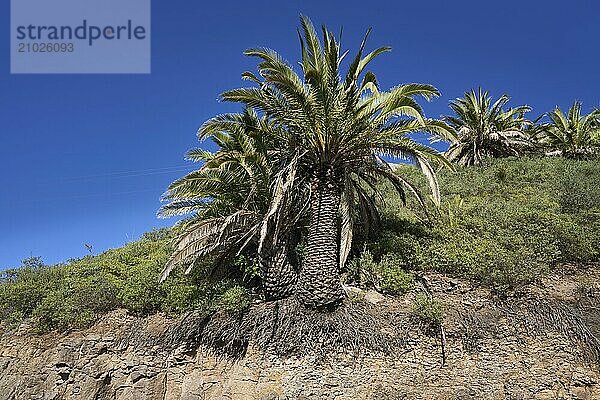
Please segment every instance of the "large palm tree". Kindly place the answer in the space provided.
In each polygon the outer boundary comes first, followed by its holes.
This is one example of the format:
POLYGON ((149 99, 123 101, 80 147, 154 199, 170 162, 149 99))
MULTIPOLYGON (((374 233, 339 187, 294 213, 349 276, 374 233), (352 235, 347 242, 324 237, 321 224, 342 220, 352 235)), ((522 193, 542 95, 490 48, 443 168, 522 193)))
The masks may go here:
POLYGON ((277 158, 282 163, 279 168, 287 175, 275 181, 269 214, 276 218, 285 208, 278 198, 303 189, 310 192, 305 252, 300 268, 296 294, 303 304, 314 308, 338 303, 343 297, 339 273, 347 258, 352 238, 352 216, 355 205, 362 210, 365 216, 375 216, 377 209, 366 188, 372 188, 379 177, 390 181, 403 197, 406 189, 416 194, 413 186, 400 176, 396 175, 381 157, 388 156, 411 160, 421 169, 429 181, 435 202, 439 201, 439 192, 431 160, 446 164, 446 159, 436 151, 411 139, 409 133, 428 132, 448 137, 452 137, 452 131, 444 122, 426 119, 415 98, 420 96, 428 100, 440 95, 437 89, 427 84, 410 84, 400 85, 386 91, 380 91, 375 75, 365 69, 375 57, 389 50, 386 46, 364 55, 364 49, 367 35, 343 77, 339 69, 347 53, 341 53, 339 41, 324 27, 322 43, 310 20, 302 16, 301 53, 301 74, 296 73, 292 66, 273 50, 262 48, 248 50, 245 54, 259 58, 258 76, 247 71, 243 77, 255 83, 254 87, 236 89, 222 94, 224 100, 238 102, 257 109, 277 127, 282 135, 277 141, 277 158))
POLYGON ((479 88, 477 92, 473 90, 466 92, 463 98, 459 98, 450 102, 450 107, 456 115, 443 117, 457 132, 457 138, 451 142, 450 148, 445 152, 448 159, 460 165, 477 165, 489 157, 517 156, 532 145, 526 130, 533 124, 523 116, 532 109, 527 106, 521 106, 504 110, 503 108, 511 98, 505 94, 494 102, 488 92, 479 88))
POLYGON ((597 109, 586 115, 582 115, 581 110, 582 104, 578 101, 573 103, 566 115, 558 106, 547 115, 550 119, 550 123, 545 125, 544 133, 541 139, 541 142, 556 152, 568 157, 577 158, 586 158, 600 153, 600 110, 597 109))

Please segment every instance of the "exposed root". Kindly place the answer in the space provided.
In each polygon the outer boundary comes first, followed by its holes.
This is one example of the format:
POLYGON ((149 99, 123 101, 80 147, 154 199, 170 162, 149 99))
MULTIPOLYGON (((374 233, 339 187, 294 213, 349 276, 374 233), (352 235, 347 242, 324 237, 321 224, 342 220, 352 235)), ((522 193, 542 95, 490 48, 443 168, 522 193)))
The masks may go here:
POLYGON ((184 351, 194 352, 201 346, 214 351, 217 355, 236 358, 244 356, 250 344, 262 353, 283 356, 312 356, 317 359, 344 354, 359 358, 363 355, 398 353, 408 351, 426 335, 439 337, 442 347, 442 365, 456 340, 461 341, 463 349, 470 353, 484 350, 487 340, 513 334, 536 337, 555 331, 567 338, 579 349, 578 353, 585 361, 600 365, 600 292, 595 284, 576 290, 576 298, 559 299, 533 293, 522 293, 523 297, 501 300, 492 296, 489 302, 474 308, 457 301, 448 311, 442 330, 412 317, 404 302, 390 301, 375 305, 365 301, 347 301, 334 310, 326 311, 307 309, 293 297, 256 304, 240 314, 215 313, 211 315, 190 313, 168 328, 162 337, 162 345, 171 349, 184 347, 184 351))
MULTIPOLYGON (((540 334, 552 330, 560 333, 582 349, 583 360, 600 365, 600 339, 593 331, 598 331, 598 327, 589 325, 591 321, 588 309, 563 301, 555 301, 530 298, 517 304, 508 311, 509 315, 516 318, 531 333, 540 334)), ((595 315, 593 308, 591 312, 595 315)))
POLYGON ((166 331, 163 339, 165 347, 172 349, 183 345, 188 351, 195 351, 198 347, 200 345, 204 330, 211 317, 206 314, 195 311, 187 314, 180 320, 178 324, 172 326, 166 331))
POLYGON ((311 355, 319 358, 344 352, 359 356, 365 352, 374 352, 389 353, 404 342, 394 334, 393 321, 379 313, 377 308, 367 303, 345 303, 335 310, 326 312, 307 309, 292 297, 284 300, 260 304, 252 308, 245 314, 236 316, 216 315, 209 321, 203 332, 202 342, 220 353, 232 356, 243 356, 250 341, 261 350, 279 355, 311 355))
POLYGON ((498 326, 501 313, 495 307, 493 303, 489 303, 488 307, 477 311, 470 309, 464 309, 457 312, 454 317, 457 323, 457 330, 464 350, 471 353, 475 353, 481 351, 481 345, 484 340, 498 336, 498 326))
POLYGON ((156 348, 168 351, 179 348, 186 352, 195 352, 200 344, 200 340, 203 331, 210 317, 205 313, 194 311, 186 314, 175 322, 167 325, 161 324, 153 329, 150 322, 151 318, 136 318, 131 324, 127 324, 121 335, 118 337, 116 348, 121 349, 131 348, 138 349, 156 348))

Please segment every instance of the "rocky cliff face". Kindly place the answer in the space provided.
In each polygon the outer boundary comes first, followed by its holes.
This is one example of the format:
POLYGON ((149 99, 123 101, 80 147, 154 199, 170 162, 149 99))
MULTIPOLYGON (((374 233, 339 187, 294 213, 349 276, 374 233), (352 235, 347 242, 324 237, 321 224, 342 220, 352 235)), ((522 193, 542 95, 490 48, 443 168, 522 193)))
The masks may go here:
MULTIPOLYGON (((162 339, 170 328, 181 321, 157 315, 142 319, 129 316, 122 311, 109 314, 88 330, 66 334, 34 335, 24 326, 17 332, 3 334, 0 346, 0 400, 27 399, 145 399, 153 400, 178 399, 192 400, 201 399, 455 399, 600 399, 600 375, 597 362, 600 270, 591 269, 568 276, 552 277, 520 294, 519 300, 499 300, 486 290, 475 288, 466 283, 435 275, 427 276, 428 287, 446 303, 445 334, 445 363, 443 363, 440 335, 417 326, 407 326, 402 346, 393 355, 367 354, 356 357, 340 354, 318 360, 309 356, 283 358, 264 354, 250 346, 244 358, 236 361, 217 357, 205 349, 187 345, 171 348, 164 345, 162 339)), ((369 292, 364 298, 379 307, 406 310, 411 298, 390 299, 369 292)))

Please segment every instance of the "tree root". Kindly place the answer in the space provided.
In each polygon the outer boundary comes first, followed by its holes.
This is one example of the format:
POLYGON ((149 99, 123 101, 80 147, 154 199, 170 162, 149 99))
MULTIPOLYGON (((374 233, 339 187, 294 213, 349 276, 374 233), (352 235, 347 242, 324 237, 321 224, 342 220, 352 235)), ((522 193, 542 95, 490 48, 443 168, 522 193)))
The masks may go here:
POLYGON ((292 355, 309 355, 321 358, 342 352, 359 356, 367 352, 378 352, 388 354, 404 342, 392 333, 398 331, 393 327, 389 318, 381 314, 377 308, 367 303, 345 303, 333 311, 326 312, 308 309, 292 298, 264 303, 255 306, 243 314, 234 316, 223 314, 215 314, 207 324, 203 331, 201 342, 219 353, 236 357, 243 356, 250 342, 260 350, 283 356, 292 355))

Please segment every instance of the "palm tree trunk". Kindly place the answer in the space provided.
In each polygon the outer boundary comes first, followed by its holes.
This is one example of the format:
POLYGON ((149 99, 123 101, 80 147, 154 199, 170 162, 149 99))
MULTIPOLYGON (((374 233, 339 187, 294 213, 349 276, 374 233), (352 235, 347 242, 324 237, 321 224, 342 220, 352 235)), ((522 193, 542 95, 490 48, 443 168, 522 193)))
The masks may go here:
POLYGON ((315 180, 312 185, 311 211, 305 253, 298 279, 297 296, 301 303, 312 308, 318 308, 338 304, 343 298, 343 293, 338 266, 338 242, 337 217, 341 194, 337 185, 323 180, 315 180))
POLYGON ((287 243, 280 243, 277 248, 272 254, 269 260, 264 263, 263 282, 266 296, 268 300, 275 300, 288 297, 293 294, 297 278, 297 274, 293 267, 289 262, 287 253, 288 247, 287 243))

